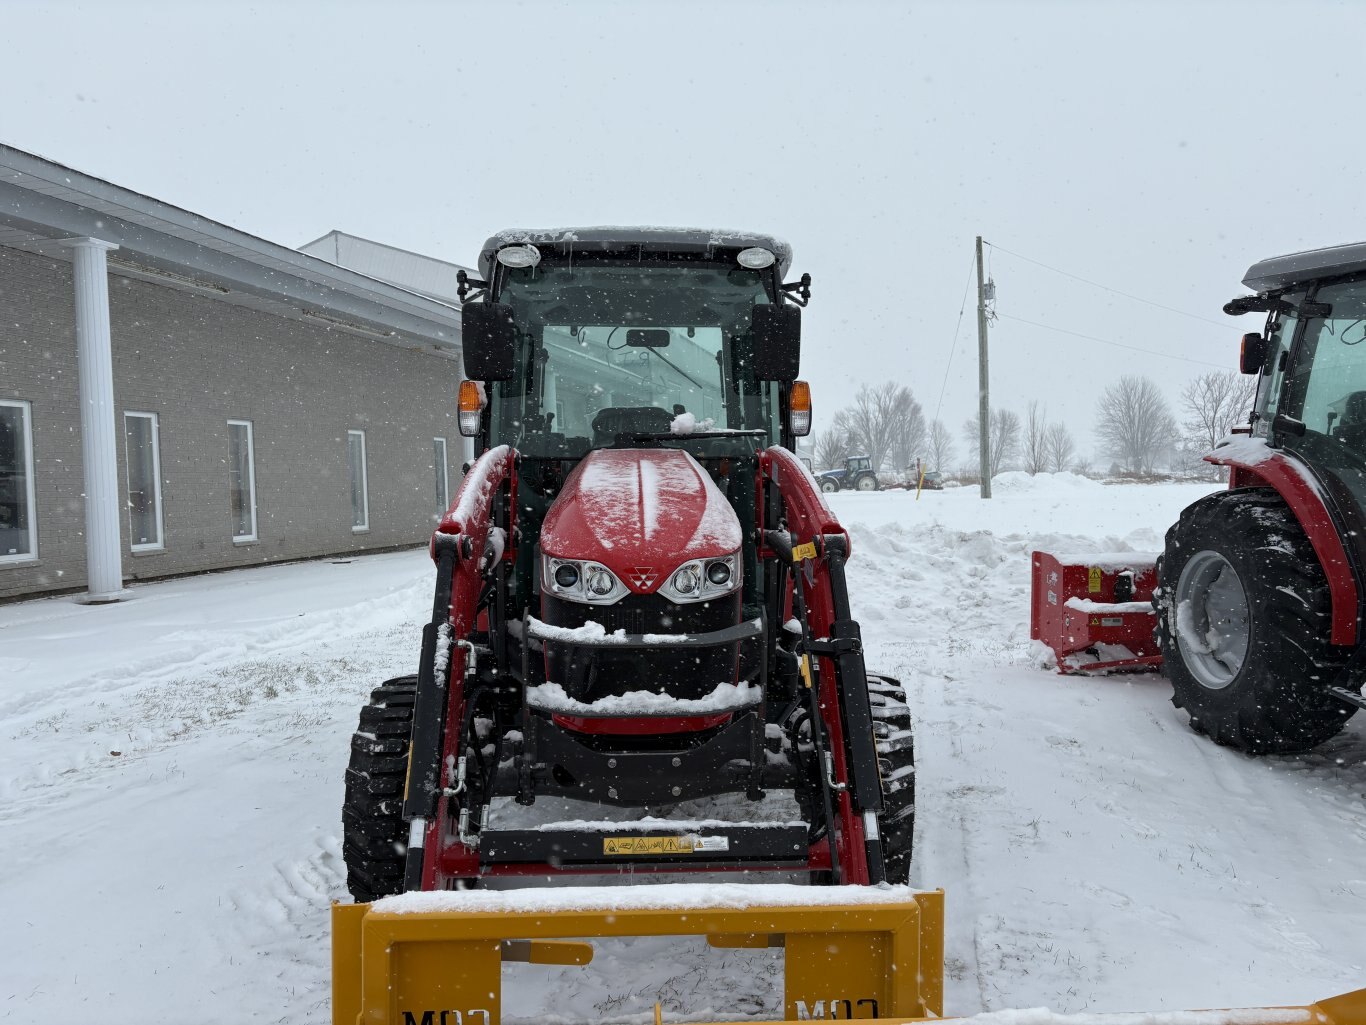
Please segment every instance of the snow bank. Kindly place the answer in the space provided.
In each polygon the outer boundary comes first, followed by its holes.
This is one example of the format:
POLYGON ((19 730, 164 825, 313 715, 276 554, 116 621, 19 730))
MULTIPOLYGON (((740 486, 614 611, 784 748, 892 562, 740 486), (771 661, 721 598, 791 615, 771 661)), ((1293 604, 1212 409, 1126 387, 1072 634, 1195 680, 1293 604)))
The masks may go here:
POLYGON ((1021 471, 1008 471, 997 474, 992 480, 992 491, 1054 493, 1061 489, 1084 491, 1101 489, 1106 486, 1102 483, 1068 471, 1053 473, 1042 472, 1034 475, 1021 471))
POLYGON ((624 911, 647 910, 759 909, 778 906, 804 906, 837 907, 911 903, 918 891, 907 886, 840 886, 822 887, 791 884, 677 883, 616 886, 583 886, 530 890, 413 892, 384 898, 371 905, 374 911, 392 914, 443 912, 489 912, 513 914, 582 910, 624 911))

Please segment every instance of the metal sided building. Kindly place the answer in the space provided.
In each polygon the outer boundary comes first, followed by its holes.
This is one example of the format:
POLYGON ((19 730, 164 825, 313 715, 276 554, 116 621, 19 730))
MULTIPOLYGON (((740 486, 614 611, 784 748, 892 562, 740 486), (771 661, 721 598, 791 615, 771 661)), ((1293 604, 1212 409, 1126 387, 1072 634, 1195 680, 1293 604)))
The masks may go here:
POLYGON ((422 543, 457 485, 463 450, 454 415, 461 367, 459 305, 269 241, 13 148, 0 146, 0 600, 71 591, 90 601, 117 600, 127 581, 422 543))

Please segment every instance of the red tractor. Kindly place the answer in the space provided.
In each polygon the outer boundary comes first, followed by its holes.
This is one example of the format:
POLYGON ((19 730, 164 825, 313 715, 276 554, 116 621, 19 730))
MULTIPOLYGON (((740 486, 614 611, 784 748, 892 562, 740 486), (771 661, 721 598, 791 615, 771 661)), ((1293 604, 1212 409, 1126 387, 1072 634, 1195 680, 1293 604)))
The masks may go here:
POLYGON ((479 452, 432 540, 436 594, 416 675, 387 681, 362 711, 346 779, 344 846, 350 892, 361 902, 402 891, 464 888, 492 877, 635 871, 776 871, 806 874, 814 883, 907 880, 914 812, 912 725, 897 681, 865 673, 858 623, 851 618, 844 569, 850 541, 792 449, 810 429, 810 391, 798 373, 801 309, 810 297, 810 277, 784 283, 792 258, 788 245, 768 236, 686 230, 589 229, 497 234, 482 247, 479 282, 462 276, 464 362, 459 421, 479 452), (677 820, 672 806, 700 799, 757 800, 787 790, 801 815, 781 821, 677 820), (628 821, 583 820, 523 825, 489 811, 548 798, 630 809, 628 821))
POLYGON ((1227 314, 1265 313, 1265 330, 1242 336, 1241 371, 1260 376, 1249 432, 1220 444, 1206 459, 1230 469, 1230 490, 1192 504, 1167 534, 1154 601, 1165 670, 1174 685, 1173 703, 1189 712, 1193 728, 1220 743, 1258 754, 1307 750, 1340 732, 1356 709, 1366 706, 1361 690, 1366 660, 1362 623, 1366 554, 1366 315, 1366 244, 1309 251, 1262 261, 1252 266, 1242 282, 1256 294, 1235 298, 1223 308, 1227 314))
POLYGON ((1234 299, 1223 307, 1227 314, 1265 313, 1265 330, 1242 337, 1241 371, 1260 375, 1250 425, 1221 442, 1205 459, 1230 469, 1230 488, 1190 505, 1168 533, 1156 566, 1136 553, 1034 556, 1033 636, 1050 644, 1063 672, 1110 671, 1161 665, 1174 686, 1173 704, 1188 711, 1192 728, 1224 745, 1259 754, 1301 752, 1335 736, 1366 701, 1360 690, 1366 675, 1366 639, 1362 634, 1366 592, 1366 336, 1366 243, 1293 254, 1258 262, 1242 281, 1254 294, 1234 299))

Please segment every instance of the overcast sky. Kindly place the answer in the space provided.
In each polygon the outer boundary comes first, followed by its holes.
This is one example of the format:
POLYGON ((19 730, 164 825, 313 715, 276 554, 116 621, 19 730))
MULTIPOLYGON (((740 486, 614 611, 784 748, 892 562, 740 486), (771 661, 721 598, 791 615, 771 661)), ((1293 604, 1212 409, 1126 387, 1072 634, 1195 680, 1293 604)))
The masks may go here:
POLYGON ((0 140, 293 247, 335 228, 466 264, 499 227, 639 223, 749 228, 787 237, 815 284, 804 327, 803 372, 814 384, 818 432, 863 382, 905 381, 932 417, 938 405, 967 459, 959 427, 976 408, 976 348, 971 297, 954 350, 954 336, 977 233, 1000 248, 988 251, 999 295, 991 358, 993 403, 1019 409, 1036 397, 1086 441, 1098 391, 1123 372, 1149 373, 1174 397, 1193 374, 1235 365, 1238 334, 1261 324, 1220 314, 1252 260, 1284 251, 1366 238, 1361 222, 1363 73, 1366 3, 731 3, 657 0, 647 3, 46 3, 10 0, 2 5, 7 44, 0 140), (1185 312, 1176 314, 1081 282, 1037 263, 1185 312))

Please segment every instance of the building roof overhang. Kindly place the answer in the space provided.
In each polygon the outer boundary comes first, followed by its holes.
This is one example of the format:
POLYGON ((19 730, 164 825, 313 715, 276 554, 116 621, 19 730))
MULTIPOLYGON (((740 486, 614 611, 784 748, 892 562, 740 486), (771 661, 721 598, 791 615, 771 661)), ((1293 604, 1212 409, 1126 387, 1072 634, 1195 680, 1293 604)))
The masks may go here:
POLYGON ((111 271, 205 294, 226 302, 297 319, 308 319, 401 346, 458 356, 460 341, 459 308, 248 234, 208 218, 14 148, 0 145, 0 245, 70 260, 69 250, 59 243, 70 238, 93 237, 118 246, 109 256, 111 271))

